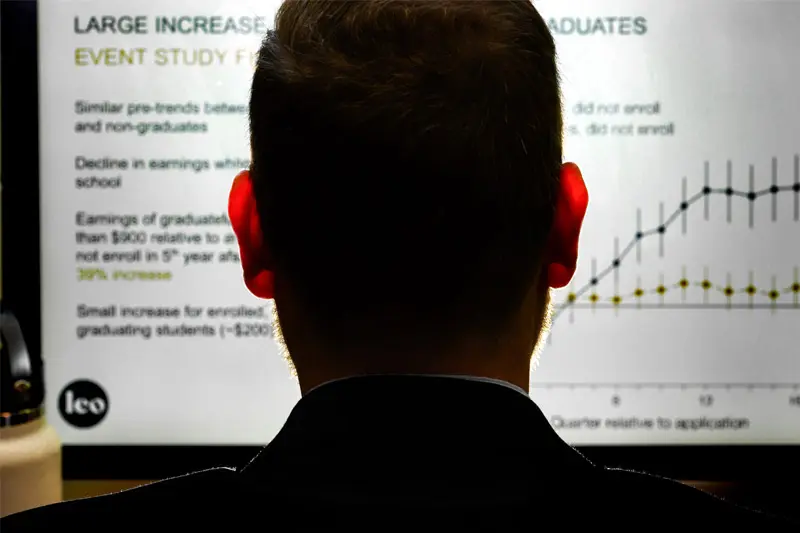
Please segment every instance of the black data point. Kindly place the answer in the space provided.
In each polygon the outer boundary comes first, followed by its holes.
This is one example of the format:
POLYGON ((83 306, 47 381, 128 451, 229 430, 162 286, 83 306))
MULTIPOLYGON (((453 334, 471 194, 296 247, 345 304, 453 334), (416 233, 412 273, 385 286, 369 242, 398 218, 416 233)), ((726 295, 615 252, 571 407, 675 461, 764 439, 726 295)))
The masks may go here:
POLYGON ((598 279, 596 278, 592 278, 591 281, 591 285, 597 285, 598 283, 598 279))
POLYGON ((702 191, 703 195, 707 195, 711 194, 712 189, 708 186, 705 186, 702 191))
POLYGON ((756 200, 757 196, 758 195, 754 192, 750 192, 747 196, 750 201, 752 201, 756 200))
POLYGON ((681 210, 687 210, 689 205, 688 202, 684 202, 686 201, 682 202, 680 206, 681 210))
POLYGON ((662 234, 665 233, 666 229, 667 228, 663 225, 658 227, 658 232, 662 234))
POLYGON ((620 261, 619 259, 615 259, 612 264, 614 268, 618 268, 620 265, 620 261))
POLYGON ((776 194, 779 192, 779 188, 777 185, 773 185, 772 187, 771 185, 770 191, 772 194, 776 194))
POLYGON ((794 192, 800 192, 800 183, 795 183, 792 188, 794 192))
POLYGON ((732 196, 734 192, 734 190, 733 189, 729 187, 730 188, 725 189, 725 194, 728 196, 732 196))
POLYGON ((640 230, 640 232, 637 232, 635 236, 637 240, 639 240, 643 238, 643 234, 640 230))

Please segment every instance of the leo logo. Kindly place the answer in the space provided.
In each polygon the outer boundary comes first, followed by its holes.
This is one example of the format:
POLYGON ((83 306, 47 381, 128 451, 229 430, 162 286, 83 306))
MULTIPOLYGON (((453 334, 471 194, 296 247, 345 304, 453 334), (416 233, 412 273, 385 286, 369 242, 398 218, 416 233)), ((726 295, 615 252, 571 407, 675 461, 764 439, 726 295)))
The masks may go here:
POLYGON ((91 380, 77 380, 68 384, 61 392, 58 403, 59 411, 63 419, 72 426, 83 429, 89 428, 97 425, 104 419, 108 411, 109 405, 108 396, 101 386, 91 380))

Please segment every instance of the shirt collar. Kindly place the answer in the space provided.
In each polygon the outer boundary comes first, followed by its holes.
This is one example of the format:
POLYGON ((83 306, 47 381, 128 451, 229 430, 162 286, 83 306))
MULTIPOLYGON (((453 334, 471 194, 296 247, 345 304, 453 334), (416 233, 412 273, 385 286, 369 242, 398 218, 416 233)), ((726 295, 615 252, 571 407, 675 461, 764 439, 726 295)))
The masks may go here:
MULTIPOLYGON (((509 388, 529 397, 529 393, 516 385, 506 381, 498 379, 479 376, 458 375, 420 374, 403 374, 401 375, 412 377, 435 377, 451 379, 475 381, 493 384, 509 388)), ((327 385, 365 376, 348 376, 348 377, 333 379, 318 385, 309 390, 306 394, 307 395, 316 390, 327 385)), ((384 376, 390 374, 383 374, 384 376)))

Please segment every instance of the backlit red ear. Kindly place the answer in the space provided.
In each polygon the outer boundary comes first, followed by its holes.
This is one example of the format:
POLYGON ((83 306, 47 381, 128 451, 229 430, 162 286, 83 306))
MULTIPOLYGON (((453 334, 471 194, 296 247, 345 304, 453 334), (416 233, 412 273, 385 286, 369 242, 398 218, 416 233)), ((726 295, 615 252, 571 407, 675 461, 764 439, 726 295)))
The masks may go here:
POLYGON ((553 225, 548 246, 548 285, 553 288, 561 288, 569 284, 576 270, 580 232, 589 201, 588 193, 579 168, 574 163, 565 163, 562 167, 553 225))
POLYGON ((238 241, 245 284, 252 294, 263 299, 274 299, 274 276, 266 259, 266 252, 251 179, 249 171, 244 170, 235 177, 229 196, 228 213, 233 229, 238 241))

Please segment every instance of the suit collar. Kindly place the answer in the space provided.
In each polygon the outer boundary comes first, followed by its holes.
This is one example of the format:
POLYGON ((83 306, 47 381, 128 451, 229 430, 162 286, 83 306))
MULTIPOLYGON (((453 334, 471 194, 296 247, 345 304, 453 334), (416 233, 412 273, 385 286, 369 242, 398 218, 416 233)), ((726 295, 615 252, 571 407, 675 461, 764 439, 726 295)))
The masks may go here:
POLYGON ((591 466, 580 454, 561 440, 537 406, 522 390, 503 382, 447 376, 382 375, 346 378, 321 385, 308 393, 298 402, 278 435, 242 472, 247 477, 283 478, 285 483, 306 479, 350 479, 367 483, 372 475, 392 476, 439 475, 453 481, 469 473, 472 480, 478 475, 486 483, 505 482, 505 477, 563 475, 564 469, 591 466))

